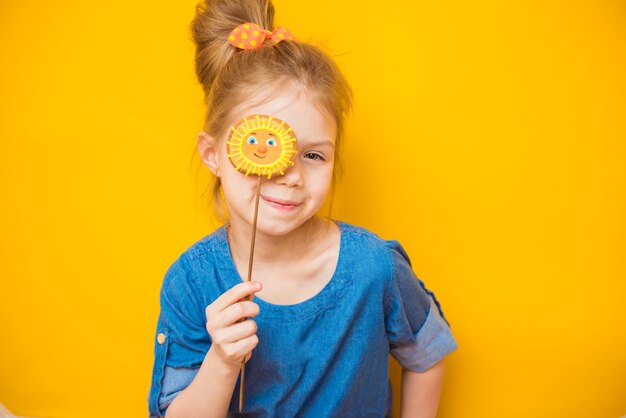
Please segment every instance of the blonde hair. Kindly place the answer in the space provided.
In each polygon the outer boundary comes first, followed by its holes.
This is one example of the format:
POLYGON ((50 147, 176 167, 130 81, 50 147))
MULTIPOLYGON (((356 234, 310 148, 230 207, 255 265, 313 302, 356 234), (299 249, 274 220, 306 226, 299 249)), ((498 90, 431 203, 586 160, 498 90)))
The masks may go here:
MULTIPOLYGON (((250 21, 270 31, 274 29, 274 7, 270 0, 204 0, 196 6, 196 13, 191 25, 191 33, 196 46, 195 65, 196 75, 204 91, 204 98, 207 109, 204 125, 204 131, 215 138, 221 138, 229 128, 228 121, 232 119, 232 112, 255 92, 271 87, 277 88, 283 85, 292 84, 304 89, 321 109, 334 117, 336 123, 335 168, 333 172, 333 186, 336 179, 336 174, 341 168, 339 153, 344 126, 344 121, 352 107, 352 90, 333 60, 317 46, 298 41, 284 40, 272 46, 267 42, 254 50, 239 50, 229 43, 228 36, 236 26, 250 21)), ((219 177, 213 177, 213 200, 219 216, 224 219, 223 202, 219 177)), ((298 32, 291 31, 297 38, 298 32)))

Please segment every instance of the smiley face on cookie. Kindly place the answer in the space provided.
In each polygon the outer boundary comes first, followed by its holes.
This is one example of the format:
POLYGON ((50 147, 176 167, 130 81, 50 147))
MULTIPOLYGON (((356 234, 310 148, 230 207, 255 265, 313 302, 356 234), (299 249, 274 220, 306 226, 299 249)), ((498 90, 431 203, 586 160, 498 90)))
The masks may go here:
POLYGON ((280 160, 282 153, 282 143, 272 131, 265 129, 257 129, 249 134, 242 147, 242 152, 244 156, 255 163, 263 165, 272 164, 280 160))
POLYGON ((294 165, 292 158, 296 153, 295 145, 297 141, 291 128, 286 122, 272 116, 260 115, 253 115, 244 118, 231 128, 233 133, 227 143, 229 159, 235 168, 247 176, 251 173, 261 176, 265 176, 269 179, 276 174, 284 174, 284 170, 290 166, 294 165))

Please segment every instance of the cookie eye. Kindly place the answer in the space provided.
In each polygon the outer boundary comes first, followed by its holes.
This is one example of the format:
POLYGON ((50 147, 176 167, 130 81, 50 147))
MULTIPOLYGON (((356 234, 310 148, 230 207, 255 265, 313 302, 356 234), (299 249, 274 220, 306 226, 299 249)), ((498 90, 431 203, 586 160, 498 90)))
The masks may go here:
POLYGON ((266 143, 269 146, 276 146, 276 142, 275 139, 271 138, 267 140, 266 143))
POLYGON ((258 140, 253 136, 251 136, 247 139, 247 143, 250 144, 258 144, 258 140))

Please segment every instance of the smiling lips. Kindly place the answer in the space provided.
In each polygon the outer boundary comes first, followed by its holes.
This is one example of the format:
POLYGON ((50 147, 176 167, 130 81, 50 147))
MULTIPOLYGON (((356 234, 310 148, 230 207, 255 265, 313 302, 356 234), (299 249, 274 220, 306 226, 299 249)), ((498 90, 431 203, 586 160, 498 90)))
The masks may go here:
POLYGON ((289 211, 294 209, 298 207, 300 203, 267 197, 268 196, 261 195, 261 198, 270 206, 277 209, 285 211, 289 211))

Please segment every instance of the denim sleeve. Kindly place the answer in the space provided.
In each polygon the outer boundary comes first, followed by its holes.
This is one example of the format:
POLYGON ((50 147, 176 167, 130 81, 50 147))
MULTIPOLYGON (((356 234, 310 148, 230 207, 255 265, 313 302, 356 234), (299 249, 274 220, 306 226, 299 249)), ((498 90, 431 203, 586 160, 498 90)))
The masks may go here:
POLYGON ((211 344, 210 337, 206 329, 205 307, 187 255, 183 254, 170 266, 165 275, 160 292, 160 311, 157 323, 154 345, 154 360, 150 390, 148 398, 149 413, 151 418, 164 416, 166 409, 176 396, 192 382, 211 344))
POLYGON ((450 327, 433 292, 427 289, 424 284, 413 272, 409 258, 402 246, 396 241, 387 241, 388 245, 392 250, 392 262, 393 272, 386 287, 384 299, 385 313, 385 322, 389 344, 391 354, 403 368, 413 371, 422 372, 430 368, 457 348, 457 344, 451 332, 450 327))

